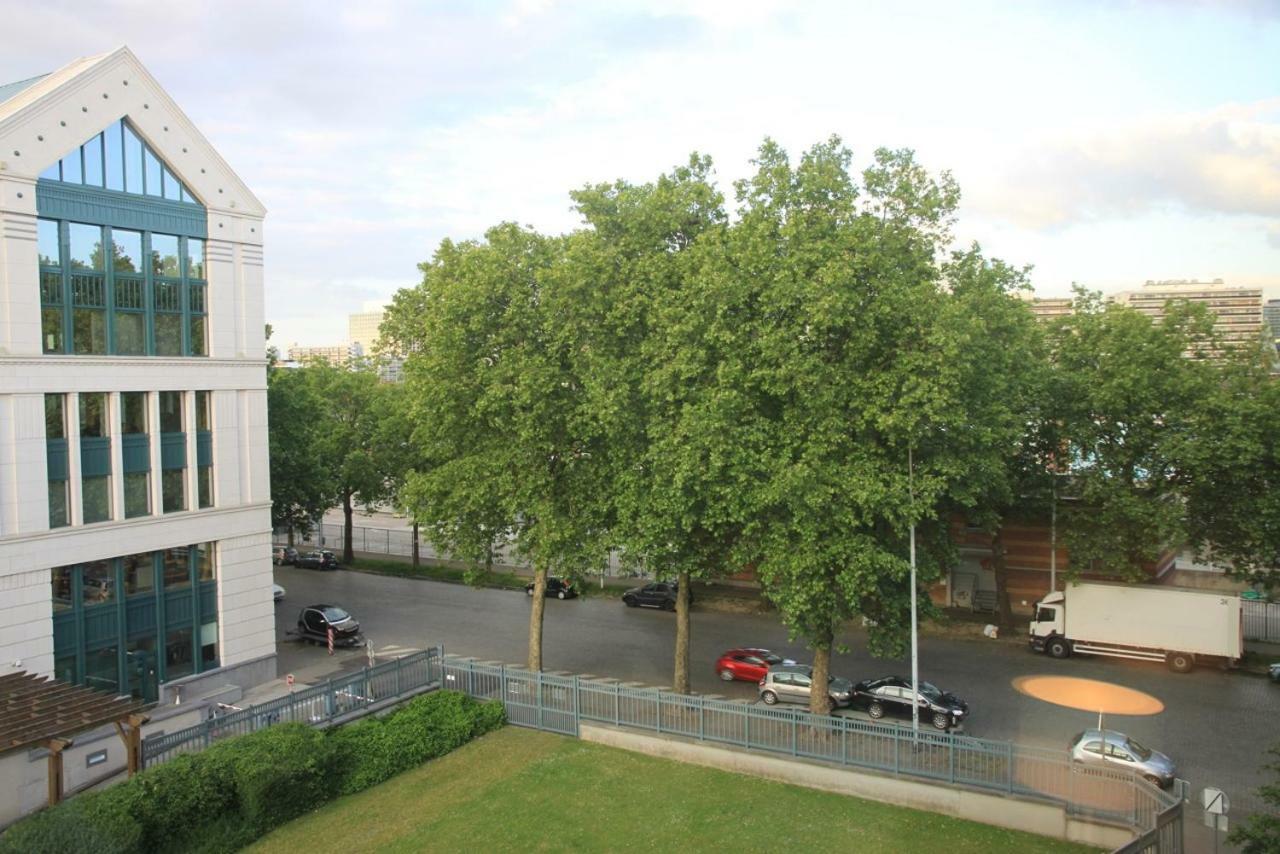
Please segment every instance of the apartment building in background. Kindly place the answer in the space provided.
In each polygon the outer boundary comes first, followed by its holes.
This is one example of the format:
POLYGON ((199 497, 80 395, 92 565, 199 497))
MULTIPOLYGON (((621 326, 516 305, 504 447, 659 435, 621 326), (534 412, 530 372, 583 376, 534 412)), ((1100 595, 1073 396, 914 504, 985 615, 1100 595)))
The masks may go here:
POLYGON ((1148 281, 1139 289, 1114 294, 1110 299, 1120 304, 1127 305, 1156 320, 1164 318, 1167 304, 1171 301, 1185 301, 1206 306, 1216 317, 1215 329, 1226 346, 1255 343, 1260 339, 1263 321, 1261 288, 1226 285, 1221 278, 1207 282, 1191 280, 1148 281))
POLYGON ((301 346, 295 343, 288 348, 288 359, 292 362, 299 364, 316 359, 322 360, 336 367, 341 367, 347 364, 350 359, 364 355, 363 350, 347 345, 301 346))
POLYGON ((124 47, 0 88, 0 675, 23 671, 152 701, 167 696, 194 696, 202 685, 250 685, 276 677, 264 340, 263 205, 129 50, 124 47))

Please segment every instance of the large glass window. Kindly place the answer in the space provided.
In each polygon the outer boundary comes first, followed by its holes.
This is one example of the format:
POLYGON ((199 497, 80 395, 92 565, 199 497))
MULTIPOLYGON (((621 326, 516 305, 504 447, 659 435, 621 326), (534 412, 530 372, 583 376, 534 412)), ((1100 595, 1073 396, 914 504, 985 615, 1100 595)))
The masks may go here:
POLYGON ((106 303, 103 243, 103 230, 100 226, 70 223, 68 228, 70 280, 73 309, 73 326, 72 333, 73 351, 77 354, 104 354, 108 352, 107 344, 106 303))
POLYGON ((125 190, 130 193, 139 194, 144 193, 142 164, 143 158, 143 145, 132 129, 126 124, 122 127, 124 140, 124 166, 125 190))
POLYGON ((51 572, 53 606, 55 611, 70 609, 73 605, 73 566, 55 567, 51 572))
POLYGON ((121 397, 121 428, 123 445, 125 518, 150 515, 150 439, 148 427, 148 405, 146 392, 122 392, 121 397))
POLYGON ((167 591, 187 588, 191 585, 190 547, 183 546, 168 549, 164 551, 163 578, 164 587, 167 591))
POLYGON ((106 603, 114 601, 116 593, 115 586, 115 576, 113 562, 105 560, 98 560, 83 565, 81 580, 82 600, 86 606, 106 603))
POLYGON ((104 182, 103 142, 101 133, 82 145, 84 165, 84 184, 102 187, 104 182))
POLYGON ((196 411, 198 508, 207 508, 214 504, 213 487, 212 431, 211 391, 199 391, 195 393, 196 411))
POLYGON ((181 511, 186 509, 184 469, 167 469, 162 474, 163 512, 168 513, 181 511))
POLYGON ((38 219, 38 247, 40 266, 60 267, 59 225, 57 221, 46 219, 38 219))
POLYGON ((70 494, 69 490, 68 449, 65 414, 65 394, 46 394, 44 399, 45 405, 47 470, 48 476, 49 523, 51 528, 69 525, 70 494))
POLYGON ((125 596, 131 596, 138 594, 154 592, 156 584, 153 553, 148 552, 126 556, 122 559, 125 596))
POLYGON ((124 179, 124 159, 122 129, 122 121, 114 124, 104 132, 104 155, 106 170, 106 189, 121 191, 125 190, 124 179))
POLYGON ((107 416, 107 395, 103 393, 83 393, 79 396, 80 404, 80 426, 83 520, 86 524, 105 521, 111 518, 110 455, 110 443, 107 416))
POLYGON ((147 394, 143 392, 122 392, 121 397, 121 409, 122 433, 127 435, 132 434, 148 434, 148 419, 147 394))
POLYGON ((182 393, 177 391, 165 391, 159 393, 160 415, 160 428, 162 433, 175 433, 184 431, 182 407, 182 393))
POLYGON ((214 550, 215 543, 207 542, 196 545, 197 577, 200 582, 215 581, 214 550))

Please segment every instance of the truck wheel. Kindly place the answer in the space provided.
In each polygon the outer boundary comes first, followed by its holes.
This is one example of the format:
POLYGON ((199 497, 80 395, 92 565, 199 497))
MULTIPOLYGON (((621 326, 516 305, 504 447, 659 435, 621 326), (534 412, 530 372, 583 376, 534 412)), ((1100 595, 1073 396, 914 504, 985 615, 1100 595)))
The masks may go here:
POLYGON ((1046 645, 1046 650, 1051 657, 1059 659, 1064 659, 1070 656, 1071 652, 1071 646, 1065 638, 1055 638, 1046 645))
POLYGON ((1194 668, 1195 662, 1194 655, 1188 653, 1176 652, 1167 653, 1166 662, 1170 670, 1179 673, 1185 673, 1189 672, 1194 668))

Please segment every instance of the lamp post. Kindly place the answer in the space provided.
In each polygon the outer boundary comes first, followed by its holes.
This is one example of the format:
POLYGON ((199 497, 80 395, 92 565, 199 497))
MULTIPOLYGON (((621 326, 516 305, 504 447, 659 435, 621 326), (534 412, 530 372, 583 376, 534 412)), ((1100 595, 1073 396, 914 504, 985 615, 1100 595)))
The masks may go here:
POLYGON ((911 501, 910 546, 910 607, 912 698, 912 721, 913 737, 918 737, 919 721, 918 638, 917 617, 916 547, 914 511, 913 452, 909 445, 909 493, 911 501))

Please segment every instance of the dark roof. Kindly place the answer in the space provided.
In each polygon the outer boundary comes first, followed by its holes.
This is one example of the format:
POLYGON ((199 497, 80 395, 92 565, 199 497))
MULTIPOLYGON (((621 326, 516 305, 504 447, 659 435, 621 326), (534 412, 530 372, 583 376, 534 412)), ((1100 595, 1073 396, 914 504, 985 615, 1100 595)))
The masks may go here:
POLYGON ((0 753, 36 745, 54 737, 65 737, 81 731, 122 720, 142 706, 142 701, 23 672, 0 675, 0 753))
POLYGON ((4 102, 47 76, 47 74, 43 74, 28 79, 5 84, 0 84, 0 103, 4 102))

